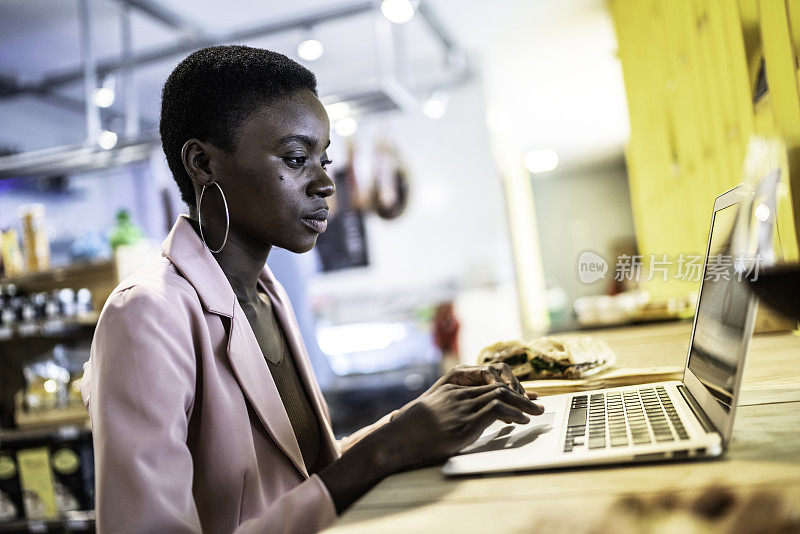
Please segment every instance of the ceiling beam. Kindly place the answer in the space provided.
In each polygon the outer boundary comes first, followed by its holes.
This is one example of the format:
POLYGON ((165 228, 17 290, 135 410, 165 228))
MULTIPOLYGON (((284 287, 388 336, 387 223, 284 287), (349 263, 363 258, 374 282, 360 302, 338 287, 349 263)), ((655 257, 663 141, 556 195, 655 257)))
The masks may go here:
MULTIPOLYGON (((48 103, 69 111, 82 115, 85 113, 85 100, 61 94, 51 90, 35 93, 41 99, 48 103)), ((126 120, 126 114, 110 108, 106 108, 101 111, 103 117, 122 120, 126 120)), ((156 124, 150 121, 139 119, 139 128, 144 131, 156 130, 156 124)))
POLYGON ((421 1, 417 7, 418 13, 427 24, 435 36, 439 39, 446 51, 448 53, 456 49, 455 42, 450 35, 436 13, 431 9, 427 2, 421 1))
MULTIPOLYGON (((351 4, 290 18, 280 21, 260 25, 212 38, 204 38, 151 50, 135 55, 128 59, 120 57, 115 59, 97 62, 97 74, 100 78, 108 73, 128 68, 133 68, 167 59, 179 55, 183 55, 200 48, 220 43, 245 41, 290 30, 303 28, 376 10, 376 3, 372 0, 363 0, 351 4)), ((7 83, 0 87, 0 98, 5 98, 25 93, 37 93, 82 80, 84 70, 79 67, 46 76, 38 82, 30 83, 22 82, 18 79, 11 83, 7 83)))
MULTIPOLYGON (((29 93, 51 104, 66 110, 81 114, 85 114, 85 103, 84 99, 60 94, 51 88, 39 91, 29 93)), ((9 87, 14 87, 14 83, 15 78, 7 73, 0 72, 0 92, 9 87)), ((102 109, 102 115, 115 119, 125 119, 126 115, 111 108, 102 109)), ((139 120, 139 127, 143 130, 155 130, 155 124, 149 121, 143 120, 139 120)))
POLYGON ((149 16, 154 19, 171 27, 179 30, 194 38, 209 38, 210 36, 207 31, 195 22, 191 21, 179 13, 172 10, 155 0, 119 0, 123 3, 149 16))

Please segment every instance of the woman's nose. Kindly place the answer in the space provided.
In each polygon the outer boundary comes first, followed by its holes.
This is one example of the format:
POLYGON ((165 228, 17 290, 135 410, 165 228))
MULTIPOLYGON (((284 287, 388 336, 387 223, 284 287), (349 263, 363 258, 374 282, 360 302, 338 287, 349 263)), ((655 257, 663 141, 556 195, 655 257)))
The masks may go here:
POLYGON ((307 194, 310 196, 318 196, 324 198, 329 197, 335 193, 335 184, 324 169, 320 169, 316 174, 315 178, 308 183, 307 194))

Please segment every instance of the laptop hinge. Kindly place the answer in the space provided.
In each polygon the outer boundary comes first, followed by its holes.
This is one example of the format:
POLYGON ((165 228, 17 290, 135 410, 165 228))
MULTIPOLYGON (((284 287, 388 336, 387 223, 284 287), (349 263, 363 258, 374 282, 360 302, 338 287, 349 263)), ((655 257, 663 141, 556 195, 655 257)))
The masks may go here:
POLYGON ((685 385, 681 384, 676 387, 706 432, 710 433, 717 432, 714 426, 705 414, 699 404, 685 385))

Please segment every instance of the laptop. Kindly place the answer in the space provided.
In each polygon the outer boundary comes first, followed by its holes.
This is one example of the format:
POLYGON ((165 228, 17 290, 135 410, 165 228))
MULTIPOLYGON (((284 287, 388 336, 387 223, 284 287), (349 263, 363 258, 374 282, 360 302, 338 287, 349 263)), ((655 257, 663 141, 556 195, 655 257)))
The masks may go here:
POLYGON ((715 198, 699 296, 682 380, 612 388, 541 397, 537 402, 544 406, 545 412, 524 425, 495 422, 473 443, 444 463, 443 474, 461 475, 667 460, 709 458, 723 455, 730 441, 745 359, 754 323, 756 300, 748 288, 746 279, 718 257, 730 254, 730 239, 740 198, 737 187, 715 198))

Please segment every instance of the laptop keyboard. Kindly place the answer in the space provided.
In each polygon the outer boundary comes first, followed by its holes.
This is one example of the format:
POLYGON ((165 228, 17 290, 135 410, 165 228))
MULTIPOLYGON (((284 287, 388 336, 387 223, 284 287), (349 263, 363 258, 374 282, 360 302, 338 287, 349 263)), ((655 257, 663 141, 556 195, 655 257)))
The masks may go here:
POLYGON ((602 393, 596 393, 573 396, 571 405, 564 448, 564 452, 572 452, 575 447, 585 447, 590 450, 625 446, 688 440, 689 436, 664 387, 658 386, 602 393))

